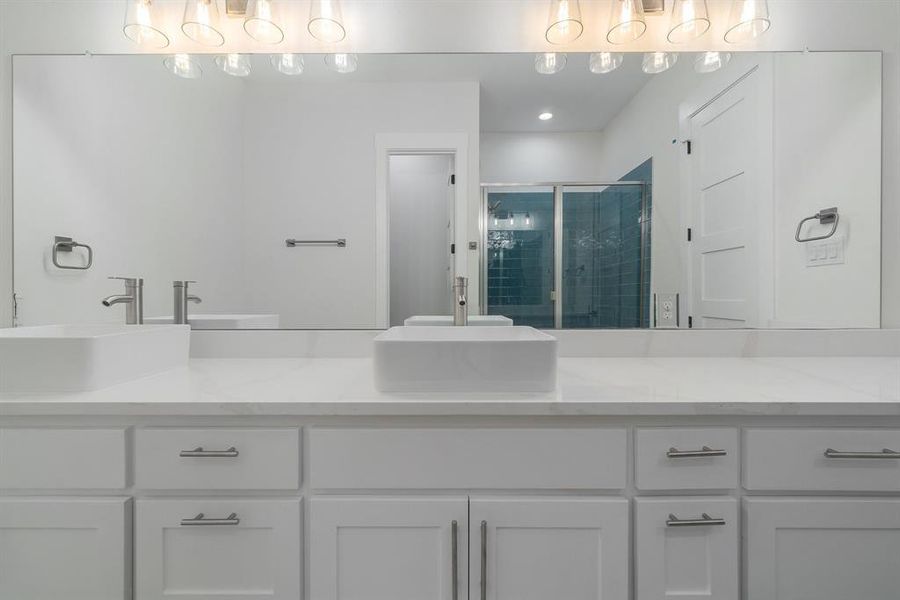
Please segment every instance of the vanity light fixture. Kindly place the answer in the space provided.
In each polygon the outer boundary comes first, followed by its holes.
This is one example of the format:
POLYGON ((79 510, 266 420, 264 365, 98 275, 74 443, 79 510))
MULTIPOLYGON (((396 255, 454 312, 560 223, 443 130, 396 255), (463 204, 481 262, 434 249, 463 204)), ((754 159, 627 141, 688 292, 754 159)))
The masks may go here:
POLYGON ((159 49, 167 47, 171 41, 156 25, 159 21, 158 7, 154 6, 151 0, 127 0, 127 4, 123 30, 126 37, 139 46, 159 49))
POLYGON ((766 32, 771 25, 767 0, 733 0, 726 32, 724 38, 727 43, 741 43, 751 41, 766 32))
POLYGON ((255 40, 267 44, 278 44, 284 40, 284 31, 280 25, 281 21, 280 6, 276 0, 249 0, 247 7, 245 20, 243 26, 246 33, 255 40))
POLYGON ((711 73, 725 67, 730 61, 732 56, 730 52, 707 51, 697 55, 694 61, 694 71, 701 74, 711 73))
POLYGON ((658 74, 667 70, 676 64, 679 54, 667 52, 649 52, 644 54, 642 65, 643 72, 650 74, 658 74))
POLYGON ((624 54, 616 52, 598 52, 591 53, 589 61, 589 68, 592 73, 597 74, 605 74, 613 71, 621 65, 624 59, 624 54))
POLYGON ((212 47, 223 46, 225 39, 219 28, 219 12, 216 0, 186 0, 182 29, 183 33, 192 40, 202 45, 212 47))
POLYGON ((346 37, 346 31, 343 22, 342 13, 339 0, 312 0, 307 28, 310 34, 318 40, 328 43, 338 43, 346 37))
POLYGON ((552 119, 553 117, 553 113, 549 112, 543 112, 538 115, 539 120, 543 121, 547 121, 552 119))
POLYGON ((555 45, 572 43, 582 35, 584 29, 581 16, 581 12, 578 0, 551 0, 550 12, 545 37, 548 42, 555 45))
POLYGON ((647 29, 644 14, 642 0, 612 0, 612 9, 609 27, 607 34, 607 40, 613 44, 625 44, 637 40, 645 33, 647 29))
POLYGON ((536 53, 534 63, 536 71, 541 74, 547 75, 559 73, 565 68, 567 61, 567 55, 564 53, 536 53))
POLYGON ((325 64, 330 68, 338 73, 345 74, 355 72, 358 66, 358 58, 356 54, 348 53, 334 53, 325 56, 325 64))
POLYGON ((270 60, 273 67, 282 74, 289 75, 298 75, 302 73, 304 69, 304 62, 303 55, 299 54, 287 53, 272 55, 270 60))
POLYGON ((195 79, 200 78, 202 74, 202 70, 198 62, 189 54, 181 53, 169 56, 164 59, 164 66, 169 72, 179 77, 187 79, 195 79))
POLYGON ((230 54, 217 56, 215 62, 218 68, 226 74, 237 77, 245 77, 250 75, 251 71, 251 64, 249 55, 233 53, 228 53, 230 54))
POLYGON ((675 0, 670 25, 670 29, 667 37, 668 41, 674 44, 679 44, 691 41, 705 34, 710 29, 710 23, 707 4, 706 0, 675 0))

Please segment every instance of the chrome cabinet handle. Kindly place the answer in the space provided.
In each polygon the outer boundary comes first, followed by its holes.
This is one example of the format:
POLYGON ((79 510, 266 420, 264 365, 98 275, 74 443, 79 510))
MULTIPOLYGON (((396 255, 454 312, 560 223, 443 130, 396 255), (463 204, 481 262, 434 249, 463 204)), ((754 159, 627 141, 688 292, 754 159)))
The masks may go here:
POLYGON ((224 518, 206 518, 203 513, 198 513, 194 518, 186 518, 181 520, 181 526, 234 526, 239 525, 240 520, 234 512, 224 518))
POLYGON ((481 600, 487 600, 487 522, 482 520, 480 525, 481 539, 481 547, 480 551, 481 569, 480 592, 480 596, 481 600))
POLYGON ((228 458, 240 456, 238 450, 233 446, 225 450, 206 450, 202 447, 198 447, 192 450, 182 450, 178 456, 182 457, 219 458, 228 458))
POLYGON ((682 527, 705 526, 712 526, 725 525, 726 521, 721 518, 714 518, 706 513, 702 513, 701 517, 696 519, 680 519, 673 514, 669 514, 666 524, 667 527, 682 527))
POLYGON ((667 458, 687 458, 710 457, 725 456, 727 455, 727 451, 723 449, 712 449, 708 446, 704 446, 699 450, 692 450, 682 451, 673 447, 668 450, 666 454, 667 458))
POLYGON ((840 451, 829 448, 824 451, 824 456, 828 458, 841 459, 900 459, 900 452, 885 448, 879 452, 854 452, 840 451))
POLYGON ((458 600, 458 522, 454 519, 451 523, 451 596, 452 600, 458 600))

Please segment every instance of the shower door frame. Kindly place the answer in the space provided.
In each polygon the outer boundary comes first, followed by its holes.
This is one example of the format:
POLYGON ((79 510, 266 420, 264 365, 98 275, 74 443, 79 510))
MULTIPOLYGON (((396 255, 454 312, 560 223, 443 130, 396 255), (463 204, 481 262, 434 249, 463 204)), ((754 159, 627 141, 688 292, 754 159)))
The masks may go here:
MULTIPOLYGON (((553 289, 550 296, 554 311, 554 329, 562 329, 563 310, 563 197, 565 188, 592 187, 641 186, 641 228, 639 276, 640 285, 639 302, 639 322, 642 329, 646 307, 644 290, 649 285, 644 268, 647 236, 649 232, 648 189, 652 183, 644 181, 587 182, 577 182, 488 183, 481 183, 481 208, 479 216, 480 251, 480 290, 479 297, 483 313, 487 315, 488 305, 488 194, 492 188, 551 188, 553 196, 553 233, 554 237, 553 252, 553 289)), ((651 328, 653 317, 649 314, 646 327, 651 328)))

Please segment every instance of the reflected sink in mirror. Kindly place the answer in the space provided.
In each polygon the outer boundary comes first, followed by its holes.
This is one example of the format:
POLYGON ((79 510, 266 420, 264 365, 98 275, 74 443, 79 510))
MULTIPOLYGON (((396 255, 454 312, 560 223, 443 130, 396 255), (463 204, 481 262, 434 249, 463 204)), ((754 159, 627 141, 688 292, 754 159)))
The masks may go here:
POLYGON ((391 328, 374 339, 374 363, 375 387, 383 392, 549 392, 556 389, 557 357, 557 340, 552 336, 530 327, 480 327, 405 326, 391 328))
MULTIPOLYGON (((191 328, 201 330, 234 329, 278 329, 280 325, 278 314, 197 314, 189 313, 188 320, 191 328)), ((163 316, 161 317, 148 317, 144 319, 144 324, 173 324, 173 316, 163 316)))
MULTIPOLYGON (((426 316, 415 316, 405 319, 404 326, 453 326, 453 317, 448 315, 430 315, 426 316)), ((467 326, 513 326, 513 320, 507 317, 499 315, 477 315, 468 317, 467 326)))
POLYGON ((190 328, 185 325, 54 325, 5 329, 0 330, 0 393, 71 392, 91 391, 187 365, 190 345, 190 328))

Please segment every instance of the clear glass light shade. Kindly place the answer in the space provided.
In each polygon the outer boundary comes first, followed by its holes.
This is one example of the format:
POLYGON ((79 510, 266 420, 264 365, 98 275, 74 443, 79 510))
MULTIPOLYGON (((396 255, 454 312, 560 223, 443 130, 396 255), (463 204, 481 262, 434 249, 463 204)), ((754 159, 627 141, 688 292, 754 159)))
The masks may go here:
POLYGON ((308 31, 314 38, 327 43, 335 43, 342 40, 347 36, 343 21, 341 8, 338 0, 312 0, 308 24, 308 31))
POLYGON ((326 65, 333 70, 341 74, 351 73, 357 70, 358 64, 358 58, 356 54, 340 53, 326 55, 325 60, 326 65))
POLYGON ((689 42, 701 36, 709 30, 710 24, 706 0, 675 0, 670 24, 670 28, 667 38, 669 42, 676 44, 689 42))
POLYGON ((202 70, 198 62, 194 60, 192 56, 188 54, 175 54, 164 59, 164 65, 167 71, 179 77, 187 79, 196 79, 202 76, 202 70))
POLYGON ((732 56, 730 52, 709 51, 698 54, 694 61, 694 68, 695 72, 702 74, 714 72, 726 66, 730 61, 732 56))
POLYGON ((535 55, 535 69, 538 73, 546 75, 555 74, 560 72, 565 68, 567 61, 567 55, 564 53, 539 53, 535 55))
POLYGON ((249 55, 243 54, 229 53, 231 54, 216 56, 215 61, 218 68, 226 74, 238 77, 245 77, 251 74, 251 64, 249 55))
POLYGON ((624 59, 624 54, 616 52, 599 52, 590 54, 589 64, 589 68, 592 73, 599 74, 603 74, 611 72, 618 68, 622 63, 624 59))
POLYGON ((646 73, 651 74, 656 74, 661 73, 669 69, 676 64, 678 57, 677 53, 659 52, 650 52, 644 54, 642 66, 642 70, 646 73))
POLYGON ((271 62, 274 68, 281 73, 287 75, 298 75, 302 73, 304 69, 304 60, 302 54, 293 54, 287 53, 285 54, 279 54, 271 56, 271 62))
POLYGON ((244 30, 251 38, 262 43, 271 44, 278 44, 284 40, 284 32, 282 28, 281 8, 278 2, 271 0, 249 0, 244 23, 244 30))
POLYGON ((216 47, 224 44, 224 37, 219 28, 220 19, 218 7, 216 0, 186 0, 182 29, 183 33, 192 40, 204 46, 216 47))
POLYGON ((642 0, 612 0, 612 13, 606 39, 613 44, 625 44, 639 39, 646 31, 646 25, 642 0))
POLYGON ((758 37, 767 31, 771 25, 768 7, 766 0, 733 0, 727 29, 724 38, 727 43, 742 43, 750 41, 758 37))
POLYGON ((577 40, 582 34, 584 30, 581 16, 581 12, 578 0, 551 0, 550 14, 548 20, 548 26, 544 36, 550 44, 566 44, 577 40))
POLYGON ((139 46, 158 49, 167 47, 171 41, 158 27, 159 20, 158 7, 153 4, 151 0, 128 0, 127 4, 123 30, 126 37, 139 46))

